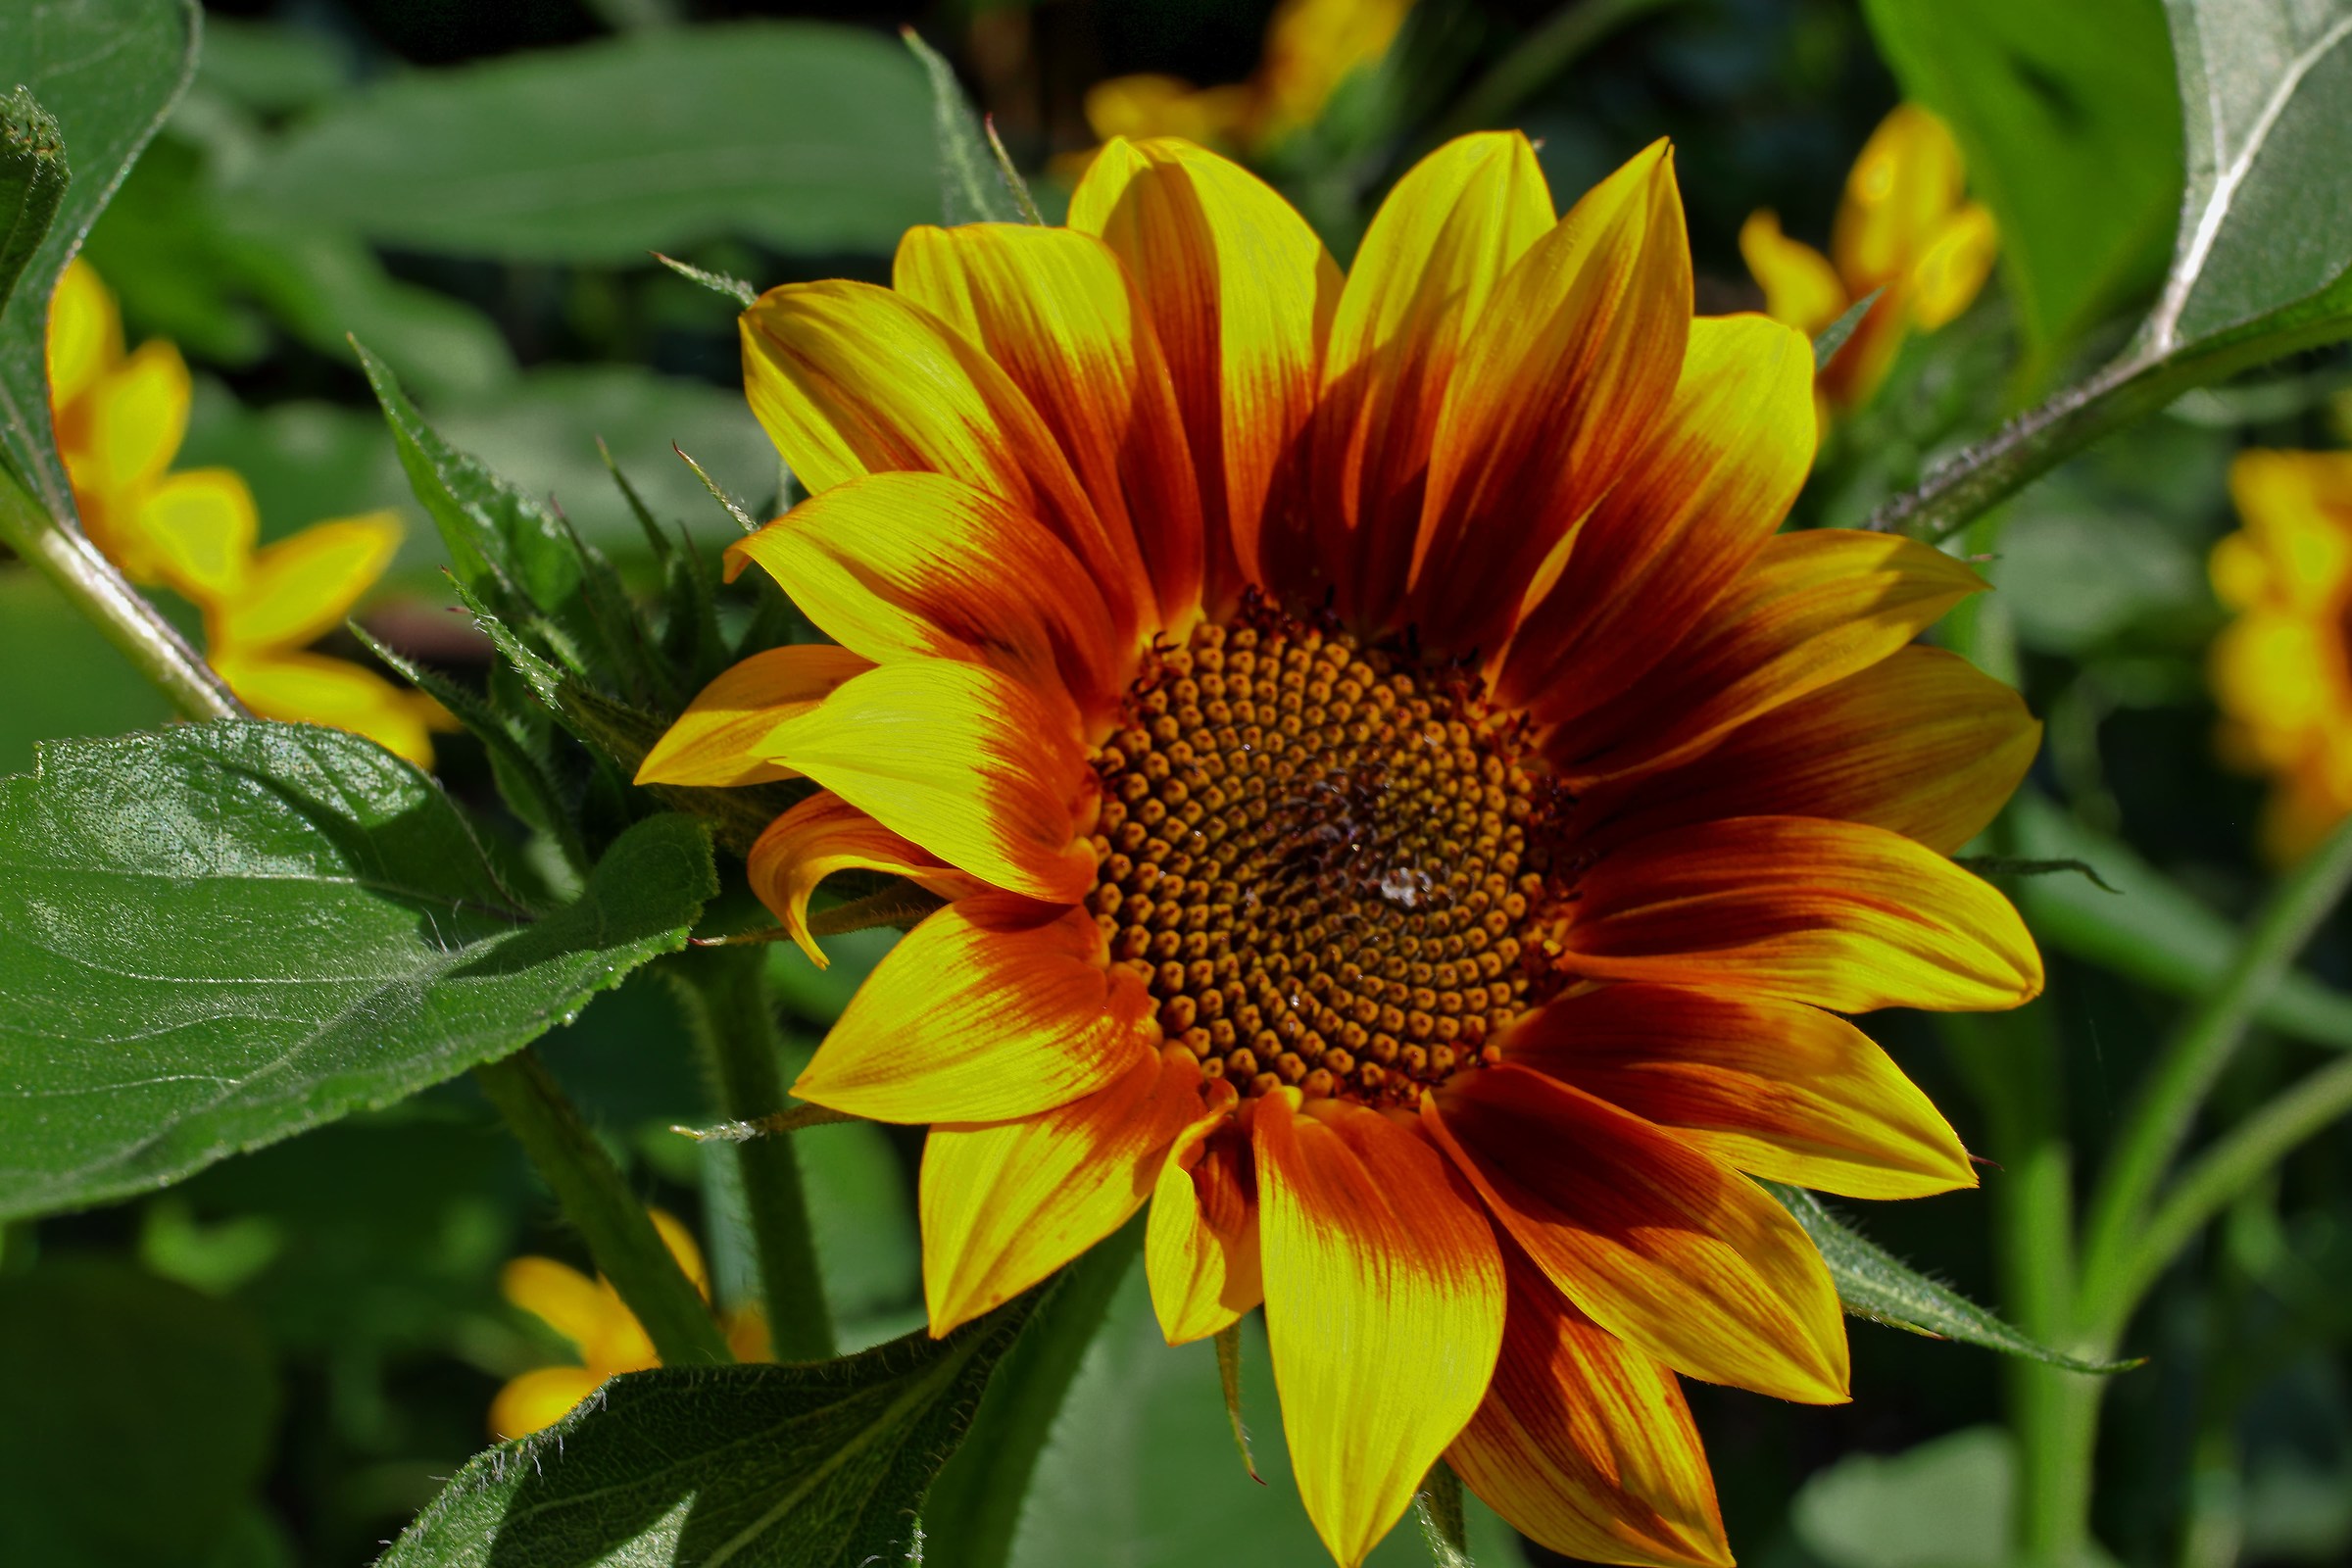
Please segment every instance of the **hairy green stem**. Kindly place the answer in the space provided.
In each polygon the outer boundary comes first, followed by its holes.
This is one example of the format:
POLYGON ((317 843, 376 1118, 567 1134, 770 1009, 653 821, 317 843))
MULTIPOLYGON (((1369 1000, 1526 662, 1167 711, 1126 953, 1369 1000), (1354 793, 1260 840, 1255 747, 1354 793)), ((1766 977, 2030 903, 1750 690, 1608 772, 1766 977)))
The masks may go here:
POLYGON ((476 1067, 473 1075, 559 1201, 567 1220, 578 1229, 595 1263, 644 1328, 665 1366, 725 1363, 733 1359, 718 1326, 697 1289, 664 1245, 646 1210, 607 1152, 534 1052, 527 1048, 509 1057, 476 1067))
MULTIPOLYGON (((758 1267, 772 1347, 780 1361, 815 1361, 832 1357, 835 1347, 831 1316, 824 1293, 794 1139, 786 1133, 735 1141, 733 1147, 756 1247, 758 1267)), ((716 948, 690 954, 673 970, 721 1113, 736 1123, 756 1123, 783 1116, 789 1103, 782 1079, 773 1012, 764 978, 764 950, 716 948)))
POLYGON ((966 1438, 938 1477, 923 1506, 927 1560, 935 1568, 1007 1568, 1022 1504, 1041 1454, 1085 1355, 1142 1244, 1144 1224, 1141 1215, 1066 1268, 990 1382, 966 1438))
POLYGON ((0 541, 46 575, 71 604, 189 719, 243 717, 246 710, 206 662, 79 530, 50 516, 5 468, 0 468, 0 541))
POLYGON ((2100 1183, 2086 1228, 2085 1274, 2102 1281, 2116 1279, 2138 1248, 2148 1203, 2187 1135, 2208 1092, 2247 1034, 2259 1006, 2352 882, 2352 820, 2347 820, 2281 883, 2239 946, 2224 975, 2166 1047, 2132 1105, 2100 1183))

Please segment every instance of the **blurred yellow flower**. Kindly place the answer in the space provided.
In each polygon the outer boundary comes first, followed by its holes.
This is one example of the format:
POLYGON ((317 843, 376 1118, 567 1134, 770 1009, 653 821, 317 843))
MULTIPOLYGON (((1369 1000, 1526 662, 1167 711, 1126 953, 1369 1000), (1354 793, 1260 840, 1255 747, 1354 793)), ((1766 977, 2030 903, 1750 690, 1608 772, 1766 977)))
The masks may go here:
POLYGON ((1412 0, 1283 0, 1269 23, 1260 65, 1248 82, 1200 89, 1170 74, 1145 74, 1107 78, 1089 89, 1084 106, 1090 127, 1099 139, 1171 136, 1243 153, 1262 151, 1316 121, 1343 81, 1384 59, 1411 8, 1412 0))
POLYGON ((352 662, 302 650, 338 625, 391 563, 403 533, 397 518, 384 511, 323 522, 258 550, 259 512, 243 476, 221 466, 171 472, 188 422, 192 385, 176 347, 159 338, 126 355, 119 308, 93 268, 76 259, 61 278, 52 302, 47 350, 55 426, 83 527, 94 543, 135 582, 168 585, 204 612, 210 661, 241 702, 262 717, 324 724, 362 734, 422 767, 433 764, 430 729, 450 727, 441 705, 352 662))
POLYGON ((2352 809, 2352 453, 2252 451, 2237 458, 2230 481, 2243 529, 2218 541, 2209 567, 2216 594, 2237 615, 2213 643, 2210 681, 2224 716, 2220 736, 2222 755, 2233 765, 2273 780, 2261 831, 2262 849, 2275 862, 2287 863, 2309 850, 2352 809))
POLYGON ((1768 315, 1815 337, 1875 289, 1885 291, 1819 377, 1824 413, 1859 407, 1874 395, 1909 330, 1933 331, 1959 316, 1980 293, 1999 245, 1994 220, 1984 205, 1965 199, 1966 174, 1959 149, 1943 122, 1924 108, 1904 103, 1888 114, 1873 133, 1851 171, 1834 227, 1831 257, 1784 234, 1776 213, 1761 209, 1749 217, 1739 235, 1742 257, 1766 295, 1768 315))
MULTIPOLYGON (((510 1303, 540 1318, 576 1348, 580 1365, 555 1364, 526 1371, 506 1384, 494 1398, 488 1416, 490 1431, 499 1439, 515 1439, 553 1424, 611 1377, 662 1364, 649 1337, 607 1279, 589 1277, 557 1259, 533 1255, 512 1259, 502 1272, 501 1291, 510 1303)), ((709 1278, 703 1257, 690 1232, 673 1216, 659 1208, 648 1210, 665 1245, 708 1301, 709 1278)), ((728 1314, 725 1325, 729 1346, 740 1362, 771 1359, 765 1321, 757 1307, 749 1306, 728 1314)))

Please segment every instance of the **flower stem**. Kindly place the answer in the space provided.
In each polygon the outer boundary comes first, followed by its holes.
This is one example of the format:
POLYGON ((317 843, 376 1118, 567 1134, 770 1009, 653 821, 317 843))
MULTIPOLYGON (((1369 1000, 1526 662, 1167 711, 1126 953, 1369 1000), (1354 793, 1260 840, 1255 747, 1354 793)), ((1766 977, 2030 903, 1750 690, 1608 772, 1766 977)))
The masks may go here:
POLYGON ((510 1057, 475 1067, 473 1075, 559 1201, 566 1218, 579 1230, 594 1262, 644 1328, 664 1365, 722 1364, 733 1360, 719 1327, 610 1156, 534 1052, 527 1047, 510 1057))
POLYGON ((0 541, 44 573, 66 598, 189 719, 204 719, 245 716, 245 710, 205 661, 80 531, 50 516, 4 468, 0 468, 0 541))
MULTIPOLYGON (((751 1224, 771 1343, 779 1360, 821 1361, 834 1354, 833 1326, 822 1284, 794 1140, 787 1133, 736 1141, 733 1148, 751 1224)), ((772 1007, 764 979, 763 948, 712 948, 686 956, 673 970, 721 1114, 738 1123, 759 1123, 783 1113, 789 1104, 781 1075, 772 1007)))
POLYGON ((2135 1102, 2100 1182, 2087 1226, 2084 1274, 2094 1290, 2106 1290, 2121 1281, 2132 1256, 2142 1250, 2146 1212, 2158 1185, 2183 1142, 2209 1090, 2245 1037, 2256 1010, 2352 882, 2352 820, 2345 821, 2284 880, 2248 932, 2224 974, 2164 1050, 2135 1102))

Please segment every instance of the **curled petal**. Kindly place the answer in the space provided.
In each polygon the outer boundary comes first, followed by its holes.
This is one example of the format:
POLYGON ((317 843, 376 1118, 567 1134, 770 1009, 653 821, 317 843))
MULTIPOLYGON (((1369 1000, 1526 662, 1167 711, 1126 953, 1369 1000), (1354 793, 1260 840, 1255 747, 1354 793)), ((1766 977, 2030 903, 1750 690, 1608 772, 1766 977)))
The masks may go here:
POLYGON ((1674 1375, 1655 1358, 1597 1326, 1517 1254, 1506 1258, 1507 1300, 1503 1347, 1488 1396, 1446 1456, 1470 1488, 1522 1533, 1553 1551, 1595 1562, 1652 1565, 1657 1568, 1731 1568, 1732 1561, 1699 1436, 1674 1375))
POLYGON ((812 710, 841 684, 872 667, 871 661, 832 645, 805 644, 767 650, 739 662, 705 687, 649 752, 636 773, 635 783, 713 787, 770 782, 798 775, 769 758, 767 743, 779 723, 812 710))
POLYGON ((1871 1200, 1919 1197, 1977 1185, 1973 1165, 1946 1120, 1877 1044, 1841 1018, 1795 1002, 1631 982, 1561 998, 1510 1031, 1506 1059, 1558 1080, 1661 1126, 1677 1129, 1691 1143, 1738 1170, 1811 1189, 1871 1200))
POLYGON ((889 951, 850 1004, 793 1088, 795 1097, 855 1115, 901 1123, 995 1121, 1040 1114, 1109 1087, 1158 1039, 1148 991, 1127 969, 1106 967, 1101 935, 1084 909, 1057 909, 997 892, 961 899, 925 918, 889 951))
POLYGON ((861 869, 905 877, 927 891, 953 901, 988 890, 984 882, 950 866, 831 793, 821 791, 794 805, 765 829, 749 852, 747 869, 750 886, 818 968, 830 966, 808 925, 808 906, 813 892, 825 879, 843 870, 861 869))
POLYGON ((1253 1115, 1267 1328, 1288 1443, 1300 1496, 1318 1532, 1343 1568, 1354 1568, 1400 1515, 1425 1474, 1476 1410, 1493 1370, 1502 1334, 1503 1295, 1499 1250, 1485 1215, 1436 1152, 1410 1128, 1365 1108, 1324 1099, 1298 1107, 1295 1089, 1258 1099, 1253 1115))
POLYGON ((1935 1010, 1984 1010, 2018 1006, 2039 993, 2044 978, 2040 956, 2016 910, 1998 891, 1931 851, 1890 831, 1857 823, 1795 817, 1749 817, 1701 822, 1642 839, 1606 855, 1580 882, 1574 921, 1566 933, 1562 965, 1592 978, 1662 981, 1777 996, 1849 1013, 1898 1005, 1935 1010))
POLYGON ((1230 1116, 1236 1097, 1229 1084, 1210 1084, 1209 1110, 1172 1143, 1157 1179, 1146 1240, 1147 1271, 1156 1314, 1169 1345, 1184 1344, 1219 1332, 1260 1301, 1263 1295, 1254 1170, 1247 1134, 1230 1116))
POLYGON ((1136 1048, 1118 1078, 1090 1096, 1034 1116, 988 1125, 935 1125, 926 1142, 919 1187, 924 1284, 931 1335, 941 1337, 1036 1283, 1116 1230, 1149 1198, 1168 1145, 1199 1112, 1200 1080, 1197 1061, 1182 1048, 1158 1052, 1136 1048))
POLYGON ((1499 1222, 1555 1287, 1603 1327, 1686 1374, 1804 1402, 1841 1402, 1846 1396, 1846 1347, 1838 1300, 1819 1253, 1793 1219, 1758 1187, 1673 1134, 1568 1086, 1507 1062, 1454 1079, 1442 1102, 1425 1101, 1422 1123, 1477 1189, 1499 1222))

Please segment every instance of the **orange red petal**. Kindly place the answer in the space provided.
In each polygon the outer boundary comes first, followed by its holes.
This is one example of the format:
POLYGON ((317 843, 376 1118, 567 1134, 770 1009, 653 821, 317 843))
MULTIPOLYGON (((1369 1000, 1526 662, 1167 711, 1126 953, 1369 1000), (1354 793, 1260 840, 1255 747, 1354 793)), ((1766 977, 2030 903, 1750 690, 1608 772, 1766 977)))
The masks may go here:
POLYGON ((1231 1086, 1220 1081, 1209 1086, 1209 1109, 1172 1143, 1157 1179, 1145 1244, 1148 1277, 1156 1315, 1169 1345, 1184 1344, 1222 1331, 1263 1298, 1254 1167, 1246 1131, 1231 1117, 1236 1096, 1231 1086))
POLYGON ((1468 1422, 1488 1384, 1502 1336, 1503 1293, 1499 1249, 1478 1203, 1411 1126, 1331 1099, 1299 1103, 1297 1090, 1281 1089, 1255 1102, 1251 1139, 1257 1166, 1267 1330, 1293 1467, 1309 1517, 1342 1568, 1354 1568, 1401 1514, 1430 1466, 1468 1422))
POLYGON ((926 917, 889 951, 844 1011, 792 1090, 795 1097, 852 1114, 901 1123, 995 1121, 1046 1112, 1111 1086, 1159 1041, 1149 992, 1128 969, 1105 966, 1101 934, 1083 908, 1056 908, 996 892, 960 899, 926 917))
POLYGON ((2044 979, 2040 956, 2014 906, 1990 885, 1899 834, 1859 823, 1797 817, 1744 817, 1696 823, 1657 834, 1612 851, 1584 875, 1561 964, 1591 978, 1660 981, 1751 992, 1851 1012, 1900 1005, 1936 1010, 2002 1009, 2037 996, 2044 979))
POLYGON ((808 907, 814 891, 826 878, 845 870, 861 869, 905 877, 925 890, 952 901, 987 891, 986 883, 952 867, 829 792, 821 791, 796 804, 773 822, 753 845, 747 858, 747 876, 753 890, 817 968, 830 966, 808 925, 808 907))
POLYGON ((1841 1402, 1846 1396, 1846 1346, 1838 1299, 1819 1253, 1794 1220, 1758 1187, 1675 1134, 1567 1085, 1507 1062, 1453 1079, 1440 1101, 1425 1101, 1422 1123, 1477 1189, 1503 1228, 1556 1288, 1600 1325, 1687 1374, 1804 1402, 1841 1402))
POLYGON ((640 762, 635 783, 729 787, 797 777, 795 770, 772 760, 767 743, 779 723, 811 710, 843 683, 872 667, 871 662, 843 648, 818 643, 781 647, 753 655, 726 669, 700 692, 640 762))

